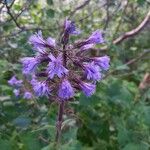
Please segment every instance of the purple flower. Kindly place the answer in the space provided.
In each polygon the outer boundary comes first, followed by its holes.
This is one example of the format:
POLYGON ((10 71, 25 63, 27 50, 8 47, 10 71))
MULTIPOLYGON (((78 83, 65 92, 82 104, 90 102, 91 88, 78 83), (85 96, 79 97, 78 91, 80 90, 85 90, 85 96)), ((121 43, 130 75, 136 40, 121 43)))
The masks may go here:
POLYGON ((23 81, 21 80, 17 80, 15 76, 14 76, 7 82, 12 86, 21 86, 23 81))
POLYGON ((58 94, 60 98, 64 99, 68 99, 74 96, 74 91, 69 81, 65 79, 64 79, 59 87, 59 89, 58 94))
POLYGON ((36 77, 32 77, 32 80, 30 82, 33 87, 35 84, 37 84, 38 81, 34 78, 36 77))
POLYGON ((46 83, 42 82, 34 81, 32 84, 34 91, 36 96, 40 97, 41 96, 48 96, 49 95, 51 90, 50 89, 47 85, 46 83))
POLYGON ((60 78, 64 75, 65 75, 69 72, 68 71, 63 65, 61 53, 56 59, 51 53, 49 56, 49 57, 51 60, 51 62, 49 62, 47 70, 49 77, 51 80, 53 78, 55 74, 60 78))
POLYGON ((83 50, 87 50, 90 49, 94 47, 94 44, 87 44, 83 46, 82 45, 81 50, 85 51, 83 50))
POLYGON ((28 92, 27 90, 24 94, 23 98, 26 99, 32 99, 33 98, 32 93, 28 92))
POLYGON ((96 30, 96 31, 92 33, 92 35, 88 38, 86 42, 89 44, 99 44, 104 43, 104 38, 103 40, 102 32, 100 30, 96 30))
POLYGON ((54 47, 56 46, 56 42, 55 39, 54 39, 50 37, 48 37, 46 42, 47 44, 48 45, 54 47))
POLYGON ((102 78, 101 75, 99 66, 95 65, 94 62, 90 62, 92 63, 89 63, 85 65, 84 66, 85 73, 87 77, 88 80, 91 80, 89 79, 96 81, 98 81, 102 78))
POLYGON ((79 84, 84 94, 88 97, 95 93, 96 87, 96 85, 94 84, 82 82, 79 84))
POLYGON ((77 29, 76 28, 75 23, 70 20, 66 20, 65 23, 65 32, 68 34, 80 34, 80 31, 77 29))
POLYGON ((38 48, 36 47, 40 48, 44 48, 46 46, 46 42, 43 38, 42 36, 42 32, 41 31, 37 31, 39 32, 35 34, 31 36, 30 35, 29 42, 30 43, 35 47, 33 48, 38 48))
POLYGON ((20 93, 20 90, 18 89, 14 89, 13 92, 14 93, 16 97, 18 97, 20 93))
POLYGON ((99 68, 102 68, 104 70, 108 70, 110 66, 109 64, 110 60, 109 56, 106 55, 102 57, 96 57, 93 59, 92 59, 95 63, 97 65, 101 67, 99 68))
POLYGON ((25 57, 21 59, 21 61, 23 65, 23 74, 29 74, 33 72, 34 72, 37 67, 38 63, 39 65, 39 60, 37 58, 31 57, 25 57))

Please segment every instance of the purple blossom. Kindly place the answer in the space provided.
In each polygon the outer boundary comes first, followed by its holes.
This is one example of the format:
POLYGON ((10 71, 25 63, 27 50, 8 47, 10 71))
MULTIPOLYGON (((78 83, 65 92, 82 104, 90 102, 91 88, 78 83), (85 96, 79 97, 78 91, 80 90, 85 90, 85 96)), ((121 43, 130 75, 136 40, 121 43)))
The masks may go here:
POLYGON ((65 23, 65 32, 68 34, 80 34, 80 31, 77 29, 76 28, 75 23, 70 20, 66 20, 65 23))
POLYGON ((110 60, 109 56, 106 55, 102 57, 96 57, 93 59, 92 59, 95 63, 97 65, 101 67, 99 68, 102 68, 104 70, 108 70, 110 66, 109 64, 110 60))
POLYGON ((40 97, 41 96, 48 96, 49 95, 51 90, 50 89, 47 85, 46 83, 37 81, 34 81, 32 84, 34 91, 36 96, 40 97))
POLYGON ((14 76, 7 82, 12 86, 21 86, 23 81, 21 80, 17 80, 15 76, 14 76))
POLYGON ((84 94, 88 97, 95 93, 96 87, 96 85, 94 84, 82 82, 79 84, 84 94))
POLYGON ((42 54, 47 54, 47 53, 44 48, 38 47, 35 48, 35 46, 33 49, 42 54))
POLYGON ((21 61, 23 65, 23 74, 29 74, 33 72, 34 72, 37 67, 38 63, 39 65, 39 60, 37 58, 31 57, 25 57, 21 59, 21 61))
POLYGON ((80 48, 80 49, 84 51, 85 50, 86 50, 90 49, 94 47, 94 44, 87 44, 83 46, 80 48))
POLYGON ((68 71, 63 65, 62 56, 61 54, 56 58, 51 54, 50 53, 49 57, 51 60, 51 62, 49 62, 47 70, 49 78, 52 79, 53 78, 55 74, 60 78, 64 75, 65 75, 69 72, 68 71))
POLYGON ((46 42, 43 38, 42 33, 41 31, 37 31, 39 32, 35 34, 31 36, 30 35, 29 42, 30 43, 35 47, 33 48, 44 48, 46 46, 46 42))
POLYGON ((65 79, 64 79, 59 87, 59 89, 58 94, 60 98, 64 99, 68 99, 74 96, 74 91, 69 81, 65 79))
POLYGON ((86 42, 89 44, 99 44, 104 43, 104 38, 103 40, 102 32, 100 30, 96 30, 96 31, 92 33, 92 35, 88 38, 86 42))
POLYGON ((89 79, 96 81, 98 81, 102 78, 101 75, 99 66, 95 65, 94 62, 90 62, 92 63, 89 63, 85 65, 84 64, 85 73, 87 77, 88 80, 91 80, 89 79))
POLYGON ((48 37, 46 43, 47 41, 47 45, 54 47, 56 46, 56 42, 55 39, 54 39, 50 37, 48 37))
POLYGON ((32 99, 33 98, 32 93, 28 92, 27 90, 24 94, 23 98, 26 99, 32 99))
POLYGON ((18 97, 20 93, 20 90, 18 89, 14 89, 13 92, 14 93, 16 97, 18 97))
POLYGON ((30 82, 32 86, 36 85, 38 81, 34 78, 36 77, 32 77, 32 80, 30 82))

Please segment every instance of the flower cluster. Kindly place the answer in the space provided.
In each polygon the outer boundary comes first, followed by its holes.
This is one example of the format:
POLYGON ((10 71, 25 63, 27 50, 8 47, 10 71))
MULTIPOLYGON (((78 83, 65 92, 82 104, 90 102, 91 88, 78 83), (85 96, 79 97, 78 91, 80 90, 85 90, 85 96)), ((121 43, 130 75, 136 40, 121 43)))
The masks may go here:
MULTIPOLYGON (((76 28, 75 23, 67 19, 64 24, 64 31, 62 35, 60 43, 55 41, 52 37, 44 38, 41 31, 33 35, 29 38, 29 42, 33 47, 33 48, 36 53, 35 57, 26 57, 21 59, 23 66, 23 74, 26 76, 32 76, 31 84, 34 92, 36 96, 43 96, 54 97, 58 100, 68 100, 73 97, 74 97, 75 93, 82 91, 86 96, 90 96, 95 93, 96 87, 96 82, 102 80, 105 71, 109 69, 110 58, 106 55, 101 57, 91 57, 89 52, 96 44, 100 44, 104 43, 103 35, 101 31, 97 30, 88 37, 72 44, 69 42, 70 36, 77 35, 81 33, 79 29, 76 28)), ((26 98, 32 97, 28 92, 23 96, 26 98)), ((18 95, 17 91, 14 92, 18 95)))
POLYGON ((14 87, 15 89, 14 88, 13 92, 16 97, 23 95, 23 98, 26 99, 32 99, 33 97, 32 93, 25 89, 24 85, 23 84, 23 80, 19 80, 15 77, 17 76, 13 76, 8 82, 8 84, 14 87))

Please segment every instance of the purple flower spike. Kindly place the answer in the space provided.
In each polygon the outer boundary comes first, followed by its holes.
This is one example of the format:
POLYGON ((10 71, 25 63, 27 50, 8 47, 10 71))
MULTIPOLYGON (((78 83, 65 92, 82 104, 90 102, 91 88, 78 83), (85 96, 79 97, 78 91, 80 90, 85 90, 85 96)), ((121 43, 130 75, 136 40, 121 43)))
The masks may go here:
POLYGON ((32 85, 33 85, 33 88, 36 96, 40 97, 41 96, 48 96, 50 93, 50 88, 45 84, 47 83, 35 81, 32 85))
POLYGON ((69 81, 65 79, 64 79, 61 84, 59 88, 58 94, 60 98, 64 99, 68 99, 74 96, 74 91, 69 81))
POLYGON ((43 38, 42 36, 42 32, 41 31, 37 31, 39 32, 35 34, 31 36, 30 35, 29 42, 30 43, 34 46, 34 48, 40 47, 38 48, 44 48, 46 46, 46 42, 43 38))
POLYGON ((30 57, 24 57, 26 58, 22 58, 21 61, 23 65, 23 74, 29 74, 35 71, 36 68, 39 63, 40 62, 36 59, 38 58, 30 57))
POLYGON ((16 89, 14 89, 13 92, 14 93, 16 97, 18 97, 20 93, 20 90, 16 89))
POLYGON ((85 73, 87 77, 88 80, 90 80, 90 79, 95 81, 99 81, 102 77, 101 75, 99 66, 95 65, 94 62, 90 62, 92 63, 89 63, 85 65, 84 64, 85 73))
POLYGON ((49 77, 51 80, 53 78, 55 74, 60 78, 64 75, 65 75, 69 72, 68 71, 63 65, 61 53, 56 59, 51 53, 49 56, 49 57, 51 60, 51 62, 49 62, 47 70, 49 77))
POLYGON ((80 86, 84 94, 88 97, 95 93, 96 87, 96 85, 94 84, 82 82, 81 81, 80 86))
POLYGON ((26 99, 32 99, 33 98, 32 93, 28 92, 27 90, 24 94, 23 98, 26 99))
POLYGON ((104 70, 108 70, 110 66, 109 64, 110 60, 110 58, 106 55, 102 57, 96 57, 93 59, 96 65, 100 66, 100 68, 102 68, 104 70))
POLYGON ((99 44, 104 43, 104 38, 103 40, 102 32, 99 30, 95 30, 97 31, 93 32, 91 36, 87 39, 87 43, 90 44, 99 44))
POLYGON ((7 82, 12 86, 21 86, 23 81, 21 80, 17 80, 15 76, 14 76, 7 82))
POLYGON ((70 20, 66 20, 65 23, 65 32, 68 34, 80 34, 80 31, 77 29, 76 28, 75 23, 70 20))

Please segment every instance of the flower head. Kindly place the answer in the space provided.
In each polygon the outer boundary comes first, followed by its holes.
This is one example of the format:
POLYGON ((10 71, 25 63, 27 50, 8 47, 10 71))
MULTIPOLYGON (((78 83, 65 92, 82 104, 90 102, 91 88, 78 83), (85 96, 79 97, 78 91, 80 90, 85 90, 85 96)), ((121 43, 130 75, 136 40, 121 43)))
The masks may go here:
POLYGON ((65 79, 64 79, 59 87, 58 96, 63 99, 68 99, 74 96, 74 91, 69 81, 65 79))
POLYGON ((104 70, 108 70, 110 66, 110 64, 109 66, 110 58, 106 55, 102 57, 96 57, 92 60, 94 61, 96 65, 100 66, 100 68, 104 70))
MULTIPOLYGON (((88 50, 92 50, 95 45, 98 44, 104 43, 103 35, 101 31, 97 30, 91 34, 88 38, 79 40, 72 44, 73 41, 69 42, 71 35, 75 35, 80 33, 79 29, 77 29, 75 23, 70 20, 65 20, 63 32, 60 37, 60 41, 56 42, 53 38, 49 37, 47 38, 43 38, 41 31, 33 35, 29 38, 29 42, 32 44, 34 49, 38 52, 35 57, 26 57, 21 60, 23 67, 23 74, 29 74, 31 75, 26 77, 30 78, 32 75, 32 79, 30 82, 33 88, 34 92, 37 97, 44 96, 57 98, 63 101, 72 98, 75 94, 76 91, 81 91, 87 96, 91 96, 95 92, 96 86, 96 82, 102 80, 103 72, 109 68, 109 62, 110 60, 108 56, 100 57, 93 57, 95 58, 90 57, 90 53, 87 53, 88 50), (40 67, 37 69, 38 65, 40 67)), ((28 99, 32 97, 31 93, 27 91, 24 94, 24 98, 28 99)), ((24 89, 28 89, 21 87, 24 89)))
POLYGON ((29 74, 35 71, 35 69, 36 69, 39 62, 40 61, 36 58, 32 57, 25 57, 21 59, 21 61, 23 65, 23 74, 29 74))
POLYGON ((36 96, 40 97, 41 96, 48 96, 50 93, 50 89, 47 85, 47 84, 43 82, 35 81, 32 86, 33 86, 34 91, 36 96))
POLYGON ((51 60, 51 62, 49 62, 47 70, 49 78, 51 79, 55 76, 53 75, 57 75, 60 79, 64 74, 65 76, 68 72, 68 71, 63 65, 61 53, 56 59, 51 53, 49 56, 49 57, 51 60))
POLYGON ((17 80, 15 76, 14 76, 7 82, 12 86, 21 86, 23 81, 21 80, 17 80))
POLYGON ((87 43, 90 44, 99 44, 104 43, 104 38, 103 40, 102 32, 99 30, 95 30, 97 31, 93 32, 91 36, 87 39, 87 43))
POLYGON ((16 97, 18 97, 20 93, 20 90, 18 89, 14 89, 13 92, 14 93, 16 97))
POLYGON ((96 85, 94 84, 82 82, 79 84, 84 94, 88 97, 95 93, 96 87, 96 85))
POLYGON ((92 63, 89 63, 85 65, 84 64, 85 73, 87 77, 88 80, 90 80, 90 79, 95 81, 99 81, 101 79, 101 75, 99 66, 95 65, 94 62, 90 62, 92 63))
POLYGON ((70 20, 66 20, 65 23, 65 32, 68 34, 80 34, 80 31, 76 28, 75 23, 70 20))
POLYGON ((23 98, 26 99, 32 99, 33 98, 32 93, 28 92, 27 90, 24 94, 23 98))
POLYGON ((37 31, 39 32, 35 34, 31 36, 30 35, 29 42, 30 43, 35 47, 33 48, 44 48, 46 46, 46 42, 43 38, 42 33, 41 31, 37 31))

